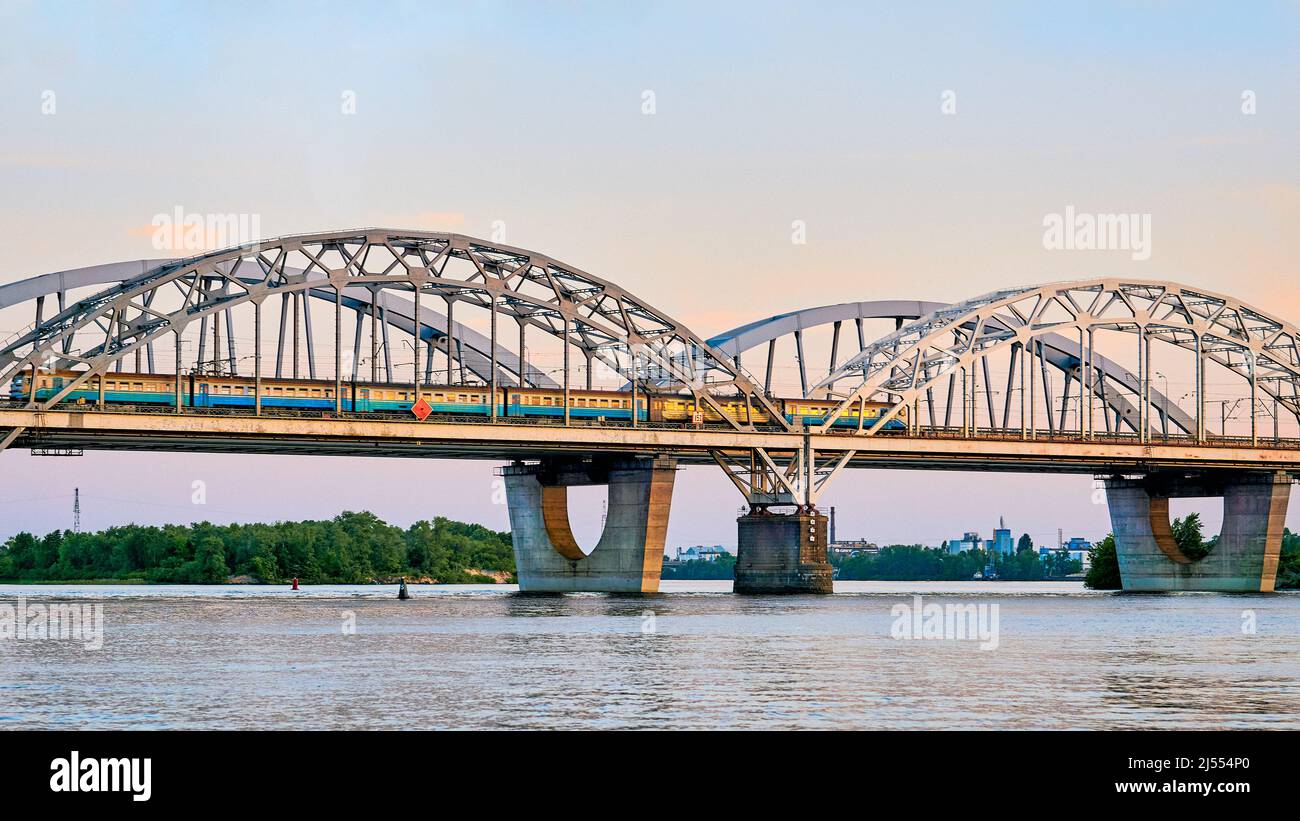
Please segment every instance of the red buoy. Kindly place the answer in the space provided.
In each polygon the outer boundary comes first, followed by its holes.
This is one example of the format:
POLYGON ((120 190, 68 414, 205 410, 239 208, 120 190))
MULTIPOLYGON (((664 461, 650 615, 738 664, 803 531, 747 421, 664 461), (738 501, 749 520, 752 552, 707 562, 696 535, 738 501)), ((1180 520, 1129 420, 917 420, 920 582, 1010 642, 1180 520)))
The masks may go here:
POLYGON ((296 591, 299 590, 299 581, 297 577, 292 578, 292 590, 296 591))

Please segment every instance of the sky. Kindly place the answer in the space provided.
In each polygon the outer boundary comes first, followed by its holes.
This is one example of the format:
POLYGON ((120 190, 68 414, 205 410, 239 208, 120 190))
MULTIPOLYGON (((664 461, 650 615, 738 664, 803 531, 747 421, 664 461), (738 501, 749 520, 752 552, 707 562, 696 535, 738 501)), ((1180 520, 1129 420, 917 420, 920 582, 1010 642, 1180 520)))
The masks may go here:
MULTIPOLYGON (((907 4, 801 3, 45 3, 0 1, 0 283, 91 264, 159 256, 148 232, 153 215, 173 212, 257 214, 263 236, 373 225, 487 235, 498 228, 510 244, 539 251, 615 282, 706 336, 777 312, 837 302, 882 299, 953 301, 1002 287, 1107 275, 1168 279, 1234 296, 1300 322, 1300 8, 1296 3, 907 4), (1126 250, 1045 249, 1043 219, 1070 206, 1082 212, 1151 215, 1150 254, 1142 260, 1126 250)), ((34 458, 12 450, 0 455, 0 536, 68 526, 74 486, 82 491, 83 528, 136 522, 248 521, 329 516, 366 508, 399 525, 440 514, 506 528, 506 507, 493 503, 493 463, 87 452, 77 459, 34 458), (193 504, 194 482, 202 481, 207 503, 193 504)), ((936 542, 975 529, 987 536, 998 519, 1040 541, 1105 534, 1110 524, 1088 477, 859 470, 837 478, 821 503, 838 507, 839 535, 883 542, 936 542)), ((679 473, 667 546, 736 542, 732 510, 743 502, 719 470, 694 467, 679 473)), ((583 491, 571 506, 579 540, 591 545, 599 524, 599 493, 583 491)), ((1179 501, 1174 512, 1196 509, 1217 529, 1217 504, 1179 501)), ((20 323, 0 313, 0 339, 20 323)))

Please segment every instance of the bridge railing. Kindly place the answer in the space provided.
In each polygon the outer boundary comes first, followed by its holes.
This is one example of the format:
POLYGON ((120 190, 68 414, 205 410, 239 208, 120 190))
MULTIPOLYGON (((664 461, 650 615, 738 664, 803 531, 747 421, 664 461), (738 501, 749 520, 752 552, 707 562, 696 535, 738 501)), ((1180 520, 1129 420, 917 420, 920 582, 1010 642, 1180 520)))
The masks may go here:
MULTIPOLYGON (((897 431, 884 434, 887 440, 1004 441, 1058 443, 1174 445, 1204 448, 1259 448, 1300 450, 1300 438, 1210 435, 1199 444, 1192 435, 1154 433, 1144 442, 1133 432, 1093 432, 1087 435, 1050 429, 1026 430, 964 429, 959 426, 921 426, 910 432, 897 431)), ((337 412, 331 409, 299 409, 262 407, 261 418, 342 419, 353 421, 409 422, 413 424, 500 425, 521 425, 541 427, 565 427, 561 418, 504 416, 493 419, 485 415, 467 414, 439 414, 418 423, 409 412, 395 411, 337 412)), ((142 415, 154 417, 177 416, 175 406, 113 404, 102 408, 94 403, 62 402, 48 411, 94 414, 142 415)), ((179 415, 210 417, 251 418, 258 415, 251 409, 187 407, 179 415)), ((700 426, 690 422, 672 422, 639 420, 635 428, 660 431, 719 430, 713 426, 700 426)), ((631 420, 571 418, 568 427, 632 429, 631 420)), ((852 429, 831 429, 819 435, 862 441, 852 429)), ((21 400, 0 396, 0 408, 23 409, 28 406, 21 400)), ((786 432, 774 425, 767 432, 786 432)))

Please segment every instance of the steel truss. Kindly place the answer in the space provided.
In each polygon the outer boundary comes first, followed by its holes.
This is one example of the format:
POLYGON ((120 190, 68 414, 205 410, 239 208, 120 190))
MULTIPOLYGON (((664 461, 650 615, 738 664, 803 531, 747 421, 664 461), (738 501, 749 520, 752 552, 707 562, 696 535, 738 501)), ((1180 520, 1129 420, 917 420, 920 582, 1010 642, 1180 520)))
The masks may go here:
MULTIPOLYGON (((342 409, 342 312, 355 310, 359 327, 367 309, 372 317, 391 308, 394 293, 409 297, 410 332, 423 332, 426 315, 420 301, 445 303, 446 332, 428 339, 447 351, 447 380, 454 383, 453 362, 466 363, 453 311, 460 305, 490 312, 492 332, 485 345, 488 363, 477 363, 495 389, 504 376, 497 328, 499 315, 518 323, 520 352, 526 348, 526 329, 537 329, 564 342, 564 390, 571 386, 570 348, 577 348, 588 364, 598 359, 642 389, 691 394, 697 403, 712 407, 737 430, 750 427, 724 412, 719 400, 741 397, 746 404, 765 410, 777 427, 788 428, 781 414, 743 371, 716 353, 691 330, 616 285, 537 253, 454 234, 365 229, 279 238, 160 265, 69 306, 0 347, 0 384, 29 368, 57 366, 77 369, 80 374, 40 406, 48 409, 89 380, 119 366, 123 358, 172 336, 179 350, 181 335, 192 322, 200 323, 200 362, 204 361, 208 322, 212 323, 214 364, 223 359, 220 332, 224 324, 228 347, 232 342, 230 311, 251 306, 258 343, 254 358, 254 378, 260 381, 265 371, 261 349, 261 308, 269 297, 309 312, 307 296, 332 296, 335 304, 335 400, 342 409), (165 293, 181 299, 179 308, 163 309, 156 297, 165 293)), ((421 345, 415 345, 411 383, 431 377, 428 357, 421 368, 421 345)), ((543 380, 518 358, 512 382, 541 384, 543 380)), ((282 309, 277 374, 281 369, 286 311, 282 309)), ((361 346, 359 328, 353 350, 361 346)), ((385 336, 390 317, 382 318, 385 336)), ((313 361, 308 335, 308 363, 313 361)), ((177 355, 178 396, 180 361, 177 355)))
MULTIPOLYGON (((1186 424, 1196 442, 1206 441, 1205 363, 1213 362, 1241 376, 1251 405, 1251 442, 1259 439, 1254 408, 1261 392, 1300 422, 1300 357, 1296 327, 1232 298, 1167 282, 1100 279, 997 291, 931 313, 873 343, 843 363, 811 390, 829 390, 837 382, 855 380, 855 389, 833 394, 841 403, 817 430, 824 431, 855 403, 881 395, 891 397, 893 408, 857 433, 873 436, 906 408, 913 409, 908 426, 918 425, 922 401, 941 380, 962 384, 964 431, 978 434, 973 418, 978 399, 987 400, 990 420, 996 418, 989 383, 988 357, 1001 351, 1011 354, 1009 382, 1018 381, 1022 394, 1021 433, 1032 437, 1035 424, 1026 420, 1025 407, 1032 408, 1036 364, 1041 368, 1050 335, 1078 337, 1078 364, 1067 373, 1061 417, 1062 429, 1072 381, 1080 385, 1080 394, 1102 399, 1115 413, 1102 415, 1106 428, 1127 426, 1148 442, 1159 416, 1166 429, 1174 410, 1152 401, 1151 342, 1159 341, 1194 353, 1195 412, 1186 424), (1099 329, 1131 333, 1136 340, 1138 370, 1135 378, 1107 379, 1093 342, 1099 329), (981 398, 978 385, 982 375, 986 389, 981 398)), ((1091 400, 1080 407, 1078 434, 1085 439, 1094 436, 1096 421, 1091 400)), ((932 424, 938 424, 932 400, 928 408, 932 424)), ((1003 420, 1009 417, 1009 398, 1003 420)))

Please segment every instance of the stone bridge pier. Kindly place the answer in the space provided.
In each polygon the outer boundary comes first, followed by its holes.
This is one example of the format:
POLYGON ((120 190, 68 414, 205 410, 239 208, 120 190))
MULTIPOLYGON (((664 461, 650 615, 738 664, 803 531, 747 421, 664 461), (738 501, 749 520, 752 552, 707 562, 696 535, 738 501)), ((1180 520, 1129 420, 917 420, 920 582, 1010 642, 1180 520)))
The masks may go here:
POLYGON ((812 509, 781 515, 759 507, 738 519, 738 556, 735 571, 734 592, 740 594, 828 594, 832 592, 833 573, 827 557, 828 518, 812 509))
POLYGON ((1152 473, 1140 478, 1111 477, 1105 481, 1123 588, 1132 591, 1180 591, 1273 592, 1292 478, 1287 472, 1255 471, 1216 471, 1192 475, 1177 473, 1152 473), (1216 547, 1203 558, 1195 561, 1182 553, 1171 534, 1169 498, 1206 496, 1223 498, 1223 525, 1216 547))
POLYGON ((503 469, 519 586, 522 592, 586 592, 653 593, 659 590, 664 548, 676 468, 673 458, 619 458, 593 461, 546 459, 534 464, 516 463, 503 469), (568 489, 571 485, 608 485, 607 517, 601 537, 589 554, 583 551, 573 536, 568 517, 568 489))

